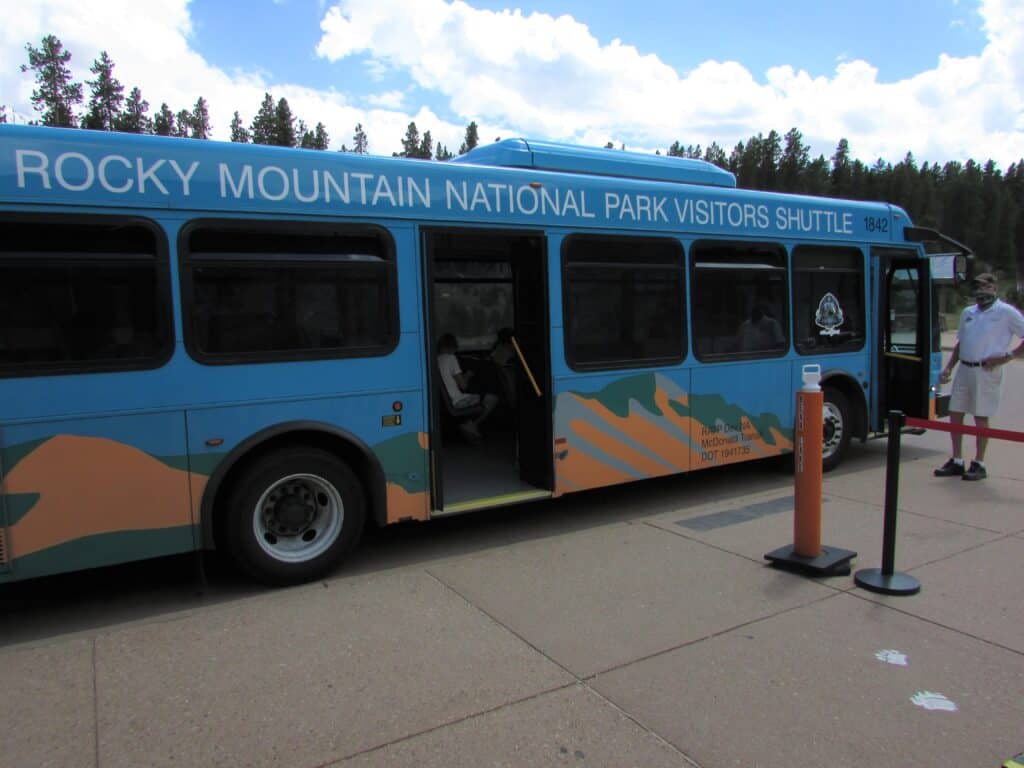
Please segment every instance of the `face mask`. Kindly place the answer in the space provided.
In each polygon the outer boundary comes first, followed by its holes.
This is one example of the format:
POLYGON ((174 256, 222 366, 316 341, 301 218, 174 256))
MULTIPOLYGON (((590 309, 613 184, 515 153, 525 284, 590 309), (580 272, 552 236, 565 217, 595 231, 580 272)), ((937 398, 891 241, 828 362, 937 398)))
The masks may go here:
POLYGON ((974 297, 977 304, 981 309, 986 309, 994 303, 996 299, 995 294, 987 292, 979 292, 974 295, 974 297))

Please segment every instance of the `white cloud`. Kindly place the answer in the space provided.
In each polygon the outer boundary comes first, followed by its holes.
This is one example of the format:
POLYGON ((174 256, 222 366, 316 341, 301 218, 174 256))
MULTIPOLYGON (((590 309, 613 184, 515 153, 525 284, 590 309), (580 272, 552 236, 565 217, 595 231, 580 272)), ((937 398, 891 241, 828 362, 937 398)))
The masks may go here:
POLYGON ((865 61, 847 60, 840 53, 832 76, 814 78, 789 66, 770 68, 760 81, 739 63, 707 61, 688 73, 678 73, 658 59, 618 40, 602 45, 585 25, 568 16, 474 9, 460 0, 417 0, 414 11, 407 0, 342 0, 325 14, 317 54, 331 61, 362 54, 393 71, 405 71, 418 86, 444 95, 452 112, 461 118, 509 124, 521 134, 576 141, 603 135, 631 146, 664 147, 674 140, 705 145, 715 139, 727 147, 756 133, 798 127, 818 152, 829 155, 840 137, 848 138, 855 154, 869 160, 880 156, 895 162, 909 149, 920 159, 995 158, 1004 166, 1024 155, 1024 4, 1021 0, 981 0, 980 11, 989 42, 979 57, 941 57, 935 68, 899 82, 880 82, 877 69, 865 61))
MULTIPOLYGON (((18 64, 26 62, 25 43, 38 47, 44 34, 55 34, 73 55, 71 66, 74 79, 80 82, 93 78, 88 69, 101 50, 106 49, 115 63, 115 74, 128 91, 135 86, 140 87, 154 114, 165 100, 174 112, 192 108, 200 95, 208 101, 215 138, 227 140, 234 109, 238 109, 245 124, 250 122, 267 92, 287 99, 295 115, 308 121, 310 129, 319 121, 327 125, 335 148, 344 143, 351 146, 354 126, 361 122, 368 135, 371 151, 387 154, 396 149, 410 119, 387 93, 382 95, 376 109, 367 111, 353 104, 347 93, 312 89, 302 85, 275 80, 264 71, 225 71, 208 63, 191 45, 192 29, 187 0, 107 0, 85 4, 76 0, 22 0, 17 13, 9 14, 0 28, 0 101, 14 111, 19 122, 36 118, 29 99, 34 86, 31 74, 18 72, 18 64), (384 142, 383 136, 393 137, 394 146, 384 142)), ((459 135, 463 128, 438 123, 438 135, 459 135)))
POLYGON ((367 97, 367 102, 374 106, 396 109, 400 109, 403 105, 405 98, 405 94, 401 91, 393 90, 377 94, 373 94, 367 97))
POLYGON ((461 142, 466 122, 476 120, 482 140, 521 135, 602 145, 609 140, 637 149, 665 148, 675 140, 705 146, 714 139, 727 148, 757 132, 799 128, 816 153, 830 155, 840 137, 849 139, 854 154, 868 162, 879 156, 894 162, 910 149, 919 160, 996 159, 1003 168, 1024 155, 1024 0, 979 0, 979 12, 988 41, 984 50, 972 57, 940 56, 934 68, 898 82, 882 82, 870 62, 838 59, 833 73, 817 77, 785 65, 754 74, 739 62, 709 60, 683 73, 624 41, 601 42, 573 16, 475 9, 460 0, 344 0, 323 9, 317 53, 325 63, 355 57, 372 76, 389 84, 371 96, 281 82, 263 70, 226 71, 210 64, 194 49, 188 0, 107 0, 83 4, 80 0, 22 0, 0 27, 0 99, 22 119, 31 116, 32 78, 16 69, 26 59, 24 45, 52 32, 74 53, 73 70, 77 81, 89 79, 88 66, 103 48, 109 52, 126 87, 140 86, 154 112, 165 98, 174 111, 192 107, 201 94, 211 106, 215 137, 226 138, 234 109, 249 123, 265 92, 288 99, 294 113, 312 123, 322 121, 333 135, 333 145, 350 144, 355 123, 363 123, 375 153, 396 151, 410 119, 454 151, 461 142), (444 118, 411 102, 412 94, 425 92, 442 98, 444 118), (411 87, 397 90, 394 79, 407 79, 411 87))

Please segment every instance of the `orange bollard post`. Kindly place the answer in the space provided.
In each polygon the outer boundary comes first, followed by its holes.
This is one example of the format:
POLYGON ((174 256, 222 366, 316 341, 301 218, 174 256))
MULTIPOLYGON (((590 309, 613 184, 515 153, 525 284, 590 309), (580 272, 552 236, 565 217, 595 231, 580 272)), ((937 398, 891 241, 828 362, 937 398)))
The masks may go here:
POLYGON ((821 555, 822 445, 824 396, 818 383, 820 379, 820 366, 804 366, 803 375, 804 385, 796 394, 795 441, 794 552, 802 557, 815 558, 821 555))
POLYGON ((820 387, 821 369, 818 364, 808 364, 802 368, 803 385, 796 395, 794 447, 795 476, 794 483, 794 529, 793 544, 773 551, 764 556, 772 565, 810 575, 847 575, 850 571, 849 563, 858 554, 854 551, 821 546, 823 412, 824 398, 820 387))

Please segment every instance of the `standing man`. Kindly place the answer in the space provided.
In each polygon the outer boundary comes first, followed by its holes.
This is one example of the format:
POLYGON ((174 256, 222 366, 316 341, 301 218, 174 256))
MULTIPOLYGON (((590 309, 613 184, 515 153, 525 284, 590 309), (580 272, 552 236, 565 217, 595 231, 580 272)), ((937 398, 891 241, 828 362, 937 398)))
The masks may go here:
MULTIPOLYGON (((939 383, 948 383, 954 366, 959 362, 960 366, 953 381, 950 402, 950 420, 953 425, 963 425, 965 412, 973 415, 976 426, 986 428, 999 403, 1003 365, 1024 354, 1024 340, 1012 352, 1007 351, 1014 336, 1024 339, 1024 316, 1015 307, 998 299, 996 278, 990 273, 981 273, 971 281, 976 305, 965 308, 961 315, 957 341, 948 364, 940 374, 939 383)), ((984 459, 988 438, 976 435, 976 457, 965 471, 962 455, 962 433, 952 432, 952 458, 933 472, 938 477, 958 476, 967 481, 983 480, 987 475, 984 459)))

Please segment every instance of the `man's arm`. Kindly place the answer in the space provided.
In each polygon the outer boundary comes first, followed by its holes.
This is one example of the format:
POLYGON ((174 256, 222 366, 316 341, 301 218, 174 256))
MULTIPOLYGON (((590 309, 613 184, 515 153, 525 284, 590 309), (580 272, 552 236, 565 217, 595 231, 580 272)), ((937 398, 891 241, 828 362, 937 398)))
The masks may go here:
POLYGON ((940 383, 947 383, 951 377, 953 369, 959 360, 959 341, 957 341, 953 348, 950 359, 947 364, 940 373, 939 380, 940 383))
POLYGON ((1024 339, 1020 344, 1014 349, 1003 354, 988 358, 983 363, 983 367, 988 370, 994 369, 1012 361, 1013 360, 1024 355, 1024 339))

